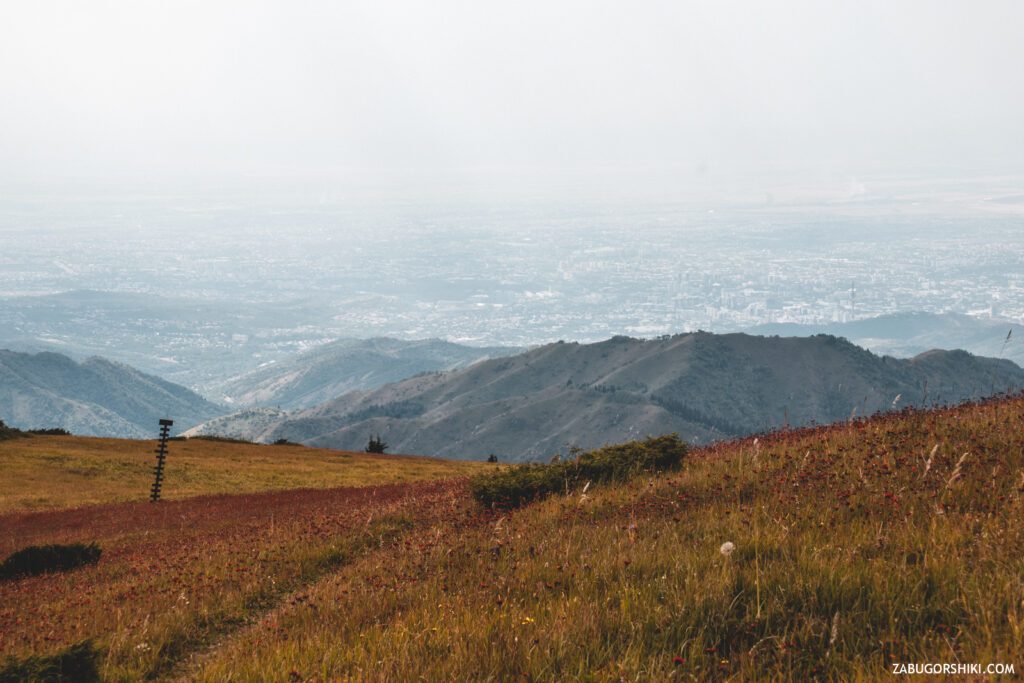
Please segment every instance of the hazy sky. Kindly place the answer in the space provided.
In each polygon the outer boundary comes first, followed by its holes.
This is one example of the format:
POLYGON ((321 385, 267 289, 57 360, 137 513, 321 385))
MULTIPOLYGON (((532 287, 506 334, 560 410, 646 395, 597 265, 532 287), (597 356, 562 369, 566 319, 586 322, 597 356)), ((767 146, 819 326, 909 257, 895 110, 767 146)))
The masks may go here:
POLYGON ((12 0, 0 6, 0 176, 7 179, 112 176, 295 176, 355 173, 454 172, 485 168, 529 172, 587 169, 704 168, 720 172, 779 167, 847 171, 935 165, 1021 170, 1024 151, 1024 1, 749 1, 604 2, 600 0, 364 2, 127 0, 123 2, 12 0))

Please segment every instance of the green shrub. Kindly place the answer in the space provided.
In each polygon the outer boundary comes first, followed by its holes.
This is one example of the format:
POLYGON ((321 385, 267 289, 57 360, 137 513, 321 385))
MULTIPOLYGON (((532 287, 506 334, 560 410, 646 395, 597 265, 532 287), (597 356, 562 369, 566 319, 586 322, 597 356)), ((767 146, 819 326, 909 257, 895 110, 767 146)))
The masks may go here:
POLYGON ((23 430, 8 426, 0 419, 0 441, 28 436, 22 431, 23 430))
POLYGON ((366 453, 384 454, 388 448, 388 444, 382 440, 380 435, 370 437, 368 444, 365 450, 366 453))
POLYGON ((21 660, 9 656, 0 667, 0 683, 47 682, 60 682, 91 683, 100 681, 97 663, 99 654, 90 641, 83 641, 51 656, 34 656, 21 660))
POLYGON ((41 428, 37 429, 29 429, 26 433, 31 435, 52 436, 72 436, 71 432, 63 428, 41 428))
POLYGON ((0 564, 0 579, 10 579, 53 572, 66 571, 98 562, 101 554, 101 549, 95 544, 79 544, 59 545, 29 546, 10 555, 0 564))
POLYGON ((471 480, 470 485, 473 496, 482 504, 495 507, 516 507, 554 493, 569 491, 590 482, 594 484, 624 481, 639 474, 676 469, 681 466, 688 447, 674 434, 613 446, 609 446, 582 453, 571 460, 556 460, 548 464, 520 464, 497 472, 479 475, 471 480))

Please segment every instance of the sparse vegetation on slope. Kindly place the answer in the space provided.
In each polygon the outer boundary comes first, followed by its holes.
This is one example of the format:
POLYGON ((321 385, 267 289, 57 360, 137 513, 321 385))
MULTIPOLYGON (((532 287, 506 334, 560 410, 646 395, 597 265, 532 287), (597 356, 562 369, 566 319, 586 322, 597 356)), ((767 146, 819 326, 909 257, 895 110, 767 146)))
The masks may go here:
POLYGON ((586 488, 591 484, 622 482, 643 473, 651 474, 678 469, 681 465, 687 450, 686 445, 674 434, 613 446, 609 446, 591 451, 574 453, 572 458, 567 460, 558 459, 548 464, 533 463, 516 465, 499 471, 479 474, 471 480, 470 487, 474 497, 485 506, 501 508, 517 507, 555 493, 567 493, 581 487, 586 488))

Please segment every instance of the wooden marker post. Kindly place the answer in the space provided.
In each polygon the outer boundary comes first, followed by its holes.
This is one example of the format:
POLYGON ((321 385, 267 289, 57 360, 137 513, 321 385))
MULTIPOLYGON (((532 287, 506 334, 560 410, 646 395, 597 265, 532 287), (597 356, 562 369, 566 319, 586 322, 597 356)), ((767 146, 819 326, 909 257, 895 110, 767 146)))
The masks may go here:
POLYGON ((157 502, 160 497, 165 461, 167 453, 167 442, 169 434, 169 429, 173 424, 173 420, 167 419, 159 419, 160 431, 160 438, 158 448, 156 451, 157 457, 157 461, 154 472, 155 476, 155 480, 151 489, 151 502, 157 502))

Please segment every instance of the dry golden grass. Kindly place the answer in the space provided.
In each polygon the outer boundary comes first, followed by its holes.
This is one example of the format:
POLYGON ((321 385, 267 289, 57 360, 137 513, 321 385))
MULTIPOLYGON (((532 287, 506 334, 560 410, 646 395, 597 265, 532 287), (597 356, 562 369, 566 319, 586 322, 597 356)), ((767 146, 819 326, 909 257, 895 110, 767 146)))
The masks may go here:
POLYGON ((305 589, 301 603, 287 604, 228 641, 190 673, 198 680, 579 680, 612 681, 696 680, 871 681, 889 678, 892 663, 959 662, 1024 664, 1024 400, 1020 399, 925 413, 908 412, 864 422, 745 440, 696 451, 681 472, 565 495, 482 521, 445 520, 397 548, 365 556, 305 589), (726 555, 720 548, 728 541, 736 548, 726 555))
MULTIPOLYGON (((193 439, 170 442, 162 497, 170 500, 217 493, 250 493, 272 490, 376 485, 427 480, 468 475, 487 467, 486 463, 444 460, 411 456, 374 455, 288 445, 274 446, 193 439)), ((0 512, 54 509, 93 504, 147 500, 153 477, 156 442, 69 436, 34 436, 0 441, 0 512)))
POLYGON ((169 677, 192 681, 479 680, 690 680, 871 681, 889 678, 892 663, 949 662, 1024 664, 1024 397, 926 412, 908 411, 868 420, 721 444, 691 452, 680 471, 555 495, 514 511, 490 511, 475 503, 462 482, 399 485, 373 490, 303 491, 0 516, 0 552, 27 543, 97 541, 105 551, 98 565, 68 573, 0 583, 0 655, 11 655, 8 671, 28 666, 30 655, 54 655, 89 637, 94 643, 99 674, 110 680, 169 677))
POLYGON ((306 489, 238 495, 213 495, 175 501, 108 504, 53 511, 0 514, 0 558, 27 546, 66 544, 87 536, 97 543, 102 553, 98 563, 70 571, 0 580, 0 681, 53 680, 37 673, 56 652, 78 652, 81 672, 71 680, 135 681, 173 674, 176 667, 229 633, 325 574, 408 533, 416 525, 430 525, 463 490, 461 481, 450 480, 354 488, 306 489), (87 659, 94 659, 99 666, 84 666, 87 659))

